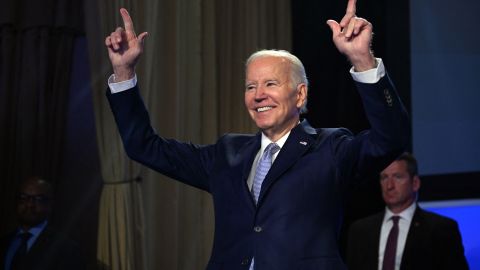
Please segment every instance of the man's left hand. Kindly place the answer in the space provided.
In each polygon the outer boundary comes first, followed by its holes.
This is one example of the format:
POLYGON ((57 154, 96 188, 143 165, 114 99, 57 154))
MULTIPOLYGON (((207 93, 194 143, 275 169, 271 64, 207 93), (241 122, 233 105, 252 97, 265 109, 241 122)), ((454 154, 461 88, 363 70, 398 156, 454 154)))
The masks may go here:
POLYGON ((333 34, 332 38, 334 43, 339 51, 347 56, 349 60, 352 64, 356 73, 374 68, 376 65, 375 59, 370 48, 373 34, 372 30, 373 28, 371 23, 364 19, 356 16, 356 0, 349 0, 347 6, 346 14, 339 23, 334 20, 328 20, 327 23, 331 29, 333 34))

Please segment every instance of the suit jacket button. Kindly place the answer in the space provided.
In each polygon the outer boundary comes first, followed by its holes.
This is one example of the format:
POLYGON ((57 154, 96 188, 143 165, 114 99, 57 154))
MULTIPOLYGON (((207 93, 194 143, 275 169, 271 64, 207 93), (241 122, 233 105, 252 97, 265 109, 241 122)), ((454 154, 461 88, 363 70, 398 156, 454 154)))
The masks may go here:
POLYGON ((384 95, 386 99, 387 103, 388 106, 391 107, 393 106, 393 100, 391 95, 389 91, 389 89, 384 89, 384 95))
POLYGON ((258 233, 262 231, 263 230, 261 226, 255 226, 254 229, 254 231, 258 233))
POLYGON ((245 258, 241 261, 241 265, 249 265, 249 261, 251 261, 247 258, 245 258))

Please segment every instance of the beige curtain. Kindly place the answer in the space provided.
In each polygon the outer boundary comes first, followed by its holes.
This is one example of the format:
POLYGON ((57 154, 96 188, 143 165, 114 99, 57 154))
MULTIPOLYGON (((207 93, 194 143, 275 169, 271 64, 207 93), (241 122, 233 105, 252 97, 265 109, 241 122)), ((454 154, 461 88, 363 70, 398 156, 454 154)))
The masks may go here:
POLYGON ((290 0, 239 1, 227 0, 163 0, 126 1, 110 0, 100 1, 88 0, 86 4, 87 24, 97 124, 97 132, 104 180, 106 184, 102 196, 99 230, 98 260, 111 269, 204 269, 209 257, 213 238, 214 225, 212 201, 209 194, 170 180, 151 170, 143 170, 125 157, 117 132, 104 96, 106 81, 111 71, 103 43, 104 37, 121 24, 118 9, 125 6, 130 12, 137 32, 148 31, 144 53, 137 69, 140 89, 150 112, 152 123, 162 136, 198 143, 213 143, 217 137, 226 132, 256 132, 255 128, 248 116, 243 103, 244 81, 244 60, 254 51, 264 48, 275 48, 290 49, 291 40, 290 19, 290 0), (142 182, 129 181, 138 176, 142 177, 142 182), (141 223, 144 211, 145 226, 141 223))
POLYGON ((98 269, 129 270, 146 269, 144 232, 144 212, 141 182, 143 178, 141 166, 129 160, 124 151, 112 115, 105 97, 106 80, 110 74, 111 70, 103 41, 106 34, 111 32, 118 24, 119 19, 118 12, 121 4, 114 1, 93 1, 87 0, 85 4, 86 24, 86 32, 88 43, 94 106, 96 122, 97 139, 101 166, 101 171, 104 183, 99 206, 99 216, 97 253, 98 269))

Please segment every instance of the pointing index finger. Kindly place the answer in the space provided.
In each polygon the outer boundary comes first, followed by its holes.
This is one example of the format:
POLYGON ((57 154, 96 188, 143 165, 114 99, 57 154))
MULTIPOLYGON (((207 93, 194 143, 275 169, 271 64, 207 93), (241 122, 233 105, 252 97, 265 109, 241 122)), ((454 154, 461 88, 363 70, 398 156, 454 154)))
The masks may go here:
POLYGON ((125 8, 121 8, 120 11, 123 21, 125 29, 125 31, 129 31, 134 32, 134 29, 132 20, 128 12, 125 8))
POLYGON ((347 14, 351 13, 352 14, 356 14, 356 0, 349 0, 347 6, 346 14, 347 12, 347 14))

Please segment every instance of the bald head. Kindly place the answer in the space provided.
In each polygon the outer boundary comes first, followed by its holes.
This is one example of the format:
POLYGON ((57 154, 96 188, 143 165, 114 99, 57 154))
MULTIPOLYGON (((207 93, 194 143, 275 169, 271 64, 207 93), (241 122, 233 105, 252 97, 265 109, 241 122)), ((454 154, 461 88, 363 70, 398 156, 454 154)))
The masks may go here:
POLYGON ((51 184, 47 181, 38 177, 30 177, 22 182, 18 193, 17 202, 17 216, 19 224, 26 229, 36 226, 46 220, 50 216, 52 208, 52 202, 51 202, 53 193, 51 184))

